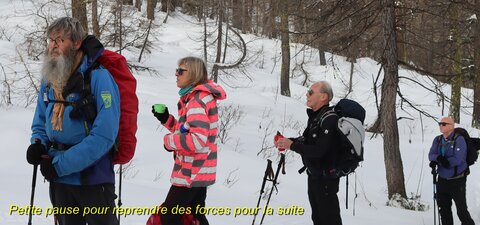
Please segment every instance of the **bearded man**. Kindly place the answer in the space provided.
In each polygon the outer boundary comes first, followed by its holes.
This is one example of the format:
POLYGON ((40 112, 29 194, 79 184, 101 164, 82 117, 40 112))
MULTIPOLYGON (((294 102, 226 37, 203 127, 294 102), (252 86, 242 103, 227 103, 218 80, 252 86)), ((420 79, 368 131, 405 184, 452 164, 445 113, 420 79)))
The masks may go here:
POLYGON ((32 125, 31 145, 27 148, 27 162, 33 165, 40 165, 41 174, 50 182, 50 198, 54 207, 79 207, 79 214, 72 214, 56 215, 56 219, 62 225, 113 225, 118 223, 116 217, 112 212, 115 206, 115 180, 113 168, 111 150, 117 136, 120 113, 120 102, 118 88, 110 73, 102 67, 92 66, 96 59, 103 53, 103 47, 97 39, 97 45, 91 45, 83 43, 86 34, 79 21, 73 18, 65 17, 56 20, 48 27, 46 32, 48 46, 41 70, 42 76, 42 81, 32 125), (84 208, 98 207, 100 209, 109 209, 106 213, 83 215, 84 208), (85 73, 92 73, 89 81, 84 80, 85 73))

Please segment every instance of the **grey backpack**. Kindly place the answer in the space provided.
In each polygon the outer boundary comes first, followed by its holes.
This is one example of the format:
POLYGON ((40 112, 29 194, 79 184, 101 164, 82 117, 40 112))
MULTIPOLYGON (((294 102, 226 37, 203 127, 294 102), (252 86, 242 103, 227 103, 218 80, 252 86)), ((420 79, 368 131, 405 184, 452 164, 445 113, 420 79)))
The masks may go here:
POLYGON ((337 126, 340 136, 342 145, 341 146, 341 151, 339 154, 339 159, 335 164, 334 168, 329 172, 329 176, 336 177, 340 177, 345 176, 355 171, 360 162, 364 160, 363 156, 364 150, 363 145, 365 137, 365 129, 363 125, 365 117, 365 110, 358 102, 348 99, 341 99, 333 108, 330 112, 325 113, 321 121, 326 117, 330 115, 338 115, 338 126, 337 126))

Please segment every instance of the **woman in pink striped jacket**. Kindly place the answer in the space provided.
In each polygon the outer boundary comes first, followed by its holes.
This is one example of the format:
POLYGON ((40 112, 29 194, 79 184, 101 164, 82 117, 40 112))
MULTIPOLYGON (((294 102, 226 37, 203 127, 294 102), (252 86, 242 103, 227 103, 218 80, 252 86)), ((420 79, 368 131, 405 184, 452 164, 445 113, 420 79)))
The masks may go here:
POLYGON ((172 214, 171 209, 177 206, 191 209, 191 213, 200 221, 200 225, 209 225, 205 215, 195 213, 199 207, 205 207, 207 187, 215 182, 216 176, 217 154, 217 146, 215 142, 218 131, 217 125, 218 117, 217 100, 222 100, 226 98, 226 92, 219 86, 208 79, 206 66, 202 59, 194 57, 186 57, 178 61, 179 66, 176 70, 177 84, 179 88, 180 99, 178 103, 178 120, 170 115, 167 108, 162 112, 152 111, 154 115, 171 133, 164 135, 164 146, 167 151, 173 151, 175 162, 171 177, 172 184, 163 206, 168 208, 170 213, 162 216, 162 224, 175 225, 182 225, 181 214, 172 214))

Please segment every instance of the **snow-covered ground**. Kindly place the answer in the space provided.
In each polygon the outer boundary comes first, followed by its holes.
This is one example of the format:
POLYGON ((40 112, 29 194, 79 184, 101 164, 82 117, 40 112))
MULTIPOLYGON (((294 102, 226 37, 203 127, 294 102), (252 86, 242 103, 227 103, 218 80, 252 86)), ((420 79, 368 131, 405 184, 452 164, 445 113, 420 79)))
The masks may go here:
MULTIPOLYGON (((275 170, 279 157, 272 148, 265 154, 256 155, 265 146, 271 146, 274 134, 278 129, 286 136, 296 136, 306 126, 305 95, 308 88, 301 85, 304 76, 294 77, 290 83, 292 98, 279 95, 280 45, 278 41, 244 35, 251 55, 256 55, 245 68, 249 76, 234 71, 234 77, 222 77, 219 82, 227 91, 227 99, 219 103, 220 107, 232 106, 240 108, 243 116, 238 125, 229 130, 230 139, 224 144, 219 143, 217 183, 208 189, 207 206, 231 208, 231 215, 208 215, 211 224, 251 224, 253 215, 234 215, 234 209, 240 207, 255 207, 265 169, 267 158, 273 159, 275 170)), ((170 186, 169 177, 173 164, 172 155, 163 149, 163 135, 167 132, 151 114, 151 104, 165 103, 174 114, 178 97, 174 74, 177 59, 188 55, 201 56, 200 44, 192 40, 201 35, 202 28, 194 18, 176 12, 150 34, 156 37, 152 53, 144 56, 142 64, 157 69, 160 75, 151 75, 145 72, 135 72, 138 83, 137 93, 140 102, 137 138, 138 142, 136 154, 123 182, 122 199, 123 207, 150 207, 158 205, 163 201, 170 186)), ((346 193, 345 178, 341 180, 339 196, 344 224, 366 225, 377 224, 406 225, 433 224, 433 209, 432 179, 428 165, 427 154, 434 137, 439 134, 438 126, 433 119, 423 116, 404 103, 402 109, 398 100, 397 117, 409 117, 399 120, 400 146, 402 156, 407 192, 409 196, 419 196, 420 202, 431 207, 426 211, 413 211, 387 206, 387 188, 384 164, 382 136, 368 133, 365 144, 365 161, 349 179, 348 209, 345 208, 346 193)), ((34 111, 34 104, 24 107, 24 102, 7 107, 2 100, 0 107, 0 150, 2 158, 0 165, 0 176, 2 181, 0 187, 0 224, 26 224, 28 216, 8 213, 12 205, 25 206, 29 205, 33 167, 25 161, 25 152, 29 144, 30 127, 34 111)), ((274 192, 270 205, 275 210, 273 215, 267 215, 263 224, 278 225, 311 224, 309 204, 306 191, 306 175, 296 173, 302 165, 299 155, 287 151, 286 175, 280 174, 279 178, 278 193, 274 192), (293 206, 304 207, 304 215, 277 215, 278 207, 289 207, 293 206)), ((310 81, 325 80, 331 82, 335 93, 334 103, 346 95, 351 65, 344 57, 327 54, 328 66, 320 66, 316 50, 306 56, 305 69, 311 74, 310 81)), ((353 91, 348 97, 359 101, 367 110, 366 126, 374 122, 377 112, 372 84, 379 70, 378 62, 362 57, 355 65, 353 80, 353 91)), ((410 80, 400 79, 400 89, 404 96, 420 108, 437 118, 442 116, 442 108, 437 103, 437 97, 410 80)), ((17 29, 12 40, 0 39, 0 63, 25 73, 15 50, 26 30, 17 29)), ((476 223, 480 223, 480 196, 479 165, 473 165, 467 184, 467 197, 470 212, 476 223)), ((24 1, 17 2, 0 0, 0 12, 11 30, 17 23, 27 28, 30 20, 13 15, 31 4, 24 1)), ((473 99, 472 91, 463 89, 463 109, 459 126, 467 128, 473 136, 479 136, 479 131, 470 127, 471 103, 466 100, 473 99)), ((39 173, 36 185, 35 204, 42 208, 50 207, 48 195, 48 184, 39 173)), ((426 77, 401 69, 400 76, 407 77, 432 88, 434 83, 426 77)), ((144 225, 149 215, 132 215, 122 218, 122 224, 144 225)), ((33 224, 52 224, 52 218, 41 214, 33 217, 33 224)), ((138 50, 124 51, 128 60, 137 61, 138 50)), ((158 12, 156 24, 166 15, 158 12)), ((292 44, 292 53, 303 46, 292 44)), ((440 89, 448 94, 449 86, 445 85, 440 89)), ((5 86, 0 86, 0 92, 5 93, 5 86)), ((304 55, 298 54, 295 59, 300 60, 304 55)), ((456 217, 456 224, 460 224, 456 217)), ((263 200, 261 206, 267 201, 263 200)))

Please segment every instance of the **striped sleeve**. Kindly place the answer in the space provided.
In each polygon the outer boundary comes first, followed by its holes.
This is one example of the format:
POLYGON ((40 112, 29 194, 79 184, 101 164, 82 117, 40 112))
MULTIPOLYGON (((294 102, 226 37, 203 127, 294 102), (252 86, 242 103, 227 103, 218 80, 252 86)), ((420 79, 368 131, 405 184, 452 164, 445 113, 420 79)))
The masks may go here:
POLYGON ((211 124, 209 118, 207 114, 207 107, 208 103, 214 101, 213 97, 209 94, 201 97, 200 93, 197 93, 194 98, 188 104, 186 108, 186 119, 185 124, 188 124, 189 131, 185 133, 173 133, 169 134, 164 137, 164 142, 167 148, 171 149, 175 149, 181 152, 179 154, 190 155, 204 151, 204 147, 206 147, 208 143, 208 138, 209 132, 211 128, 211 124))
POLYGON ((170 113, 168 120, 162 125, 169 130, 169 131, 173 133, 177 130, 178 122, 170 113))

